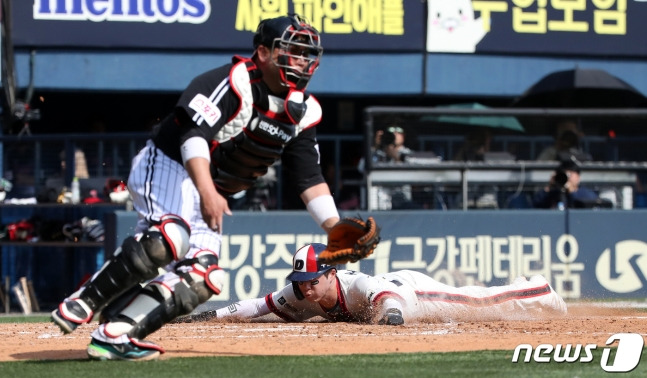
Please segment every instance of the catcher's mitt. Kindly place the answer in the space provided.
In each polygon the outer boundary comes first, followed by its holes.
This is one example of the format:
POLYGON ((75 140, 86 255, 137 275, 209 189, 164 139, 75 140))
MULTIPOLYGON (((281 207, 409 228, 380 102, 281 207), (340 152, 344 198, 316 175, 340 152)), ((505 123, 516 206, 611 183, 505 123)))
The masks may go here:
POLYGON ((355 262, 372 254, 380 240, 380 229, 376 224, 372 217, 368 217, 366 221, 356 218, 343 218, 333 226, 328 235, 328 243, 326 249, 318 254, 318 261, 322 263, 332 265, 343 264, 349 262, 355 262))

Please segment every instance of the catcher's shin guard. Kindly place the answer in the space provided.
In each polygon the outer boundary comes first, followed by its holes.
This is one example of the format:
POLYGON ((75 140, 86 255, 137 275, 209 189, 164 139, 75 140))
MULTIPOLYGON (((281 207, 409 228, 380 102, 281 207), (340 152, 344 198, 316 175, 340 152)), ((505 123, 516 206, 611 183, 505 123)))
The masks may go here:
POLYGON ((100 271, 75 294, 60 305, 53 315, 54 320, 67 332, 71 332, 75 328, 74 324, 79 324, 90 321, 94 312, 103 307, 127 290, 140 283, 158 276, 158 267, 163 267, 172 261, 181 258, 188 252, 190 229, 187 223, 179 217, 174 215, 165 215, 159 222, 155 222, 149 229, 136 237, 128 237, 110 260, 106 262, 100 271), (79 309, 84 310, 82 315, 79 309))
POLYGON ((204 250, 197 253, 195 257, 183 261, 177 264, 176 273, 180 278, 171 291, 168 284, 154 281, 141 290, 137 296, 118 314, 113 316, 104 312, 103 315, 110 316, 109 323, 105 325, 106 332, 112 335, 127 334, 130 338, 143 339, 180 315, 190 314, 199 304, 206 302, 214 294, 219 294, 223 285, 224 277, 224 271, 217 266, 218 259, 214 252, 204 250))

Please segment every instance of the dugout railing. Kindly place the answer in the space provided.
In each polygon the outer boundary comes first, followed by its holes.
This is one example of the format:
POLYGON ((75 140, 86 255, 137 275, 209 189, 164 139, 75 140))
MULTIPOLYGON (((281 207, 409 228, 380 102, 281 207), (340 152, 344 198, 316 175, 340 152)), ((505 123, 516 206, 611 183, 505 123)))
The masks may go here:
MULTIPOLYGON (((108 179, 125 180, 128 176, 133 158, 144 145, 151 134, 144 132, 131 133, 69 134, 29 134, 0 136, 0 171, 3 177, 13 184, 12 189, 7 196, 16 198, 39 197, 52 186, 60 189, 60 186, 69 186, 74 176, 73 170, 62 170, 62 161, 68 167, 73 167, 75 163, 75 151, 79 148, 84 154, 90 179, 83 180, 84 184, 94 186, 99 190, 103 189, 104 182, 108 179)), ((325 166, 328 172, 327 177, 333 193, 340 193, 344 174, 349 168, 347 151, 355 151, 359 154, 363 145, 363 135, 319 134, 318 139, 325 166)), ((282 210, 284 206, 282 202, 284 187, 283 181, 279 179, 274 184, 270 209, 282 210)), ((347 180, 346 184, 361 185, 359 181, 347 180)), ((281 167, 279 163, 276 167, 278 177, 281 177, 281 167)))

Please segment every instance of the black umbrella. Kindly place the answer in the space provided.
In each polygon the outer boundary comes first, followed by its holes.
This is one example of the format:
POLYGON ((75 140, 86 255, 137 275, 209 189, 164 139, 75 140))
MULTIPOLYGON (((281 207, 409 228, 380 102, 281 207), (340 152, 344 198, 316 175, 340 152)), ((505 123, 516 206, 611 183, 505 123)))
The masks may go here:
POLYGON ((513 106, 518 107, 595 108, 630 108, 647 106, 647 98, 633 86, 603 70, 577 68, 569 70, 554 72, 544 77, 528 89, 518 98, 513 102, 513 106))

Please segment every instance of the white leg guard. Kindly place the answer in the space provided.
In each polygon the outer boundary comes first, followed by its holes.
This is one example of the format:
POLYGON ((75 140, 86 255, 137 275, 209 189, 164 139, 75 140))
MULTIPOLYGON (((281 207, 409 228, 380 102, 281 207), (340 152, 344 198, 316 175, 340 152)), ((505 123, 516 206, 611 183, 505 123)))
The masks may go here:
POLYGON ((217 266, 217 255, 213 251, 203 250, 195 254, 195 257, 181 261, 175 266, 176 272, 166 274, 148 284, 131 302, 116 315, 103 314, 109 316, 105 331, 113 337, 124 334, 137 339, 143 339, 180 315, 190 314, 199 304, 206 302, 213 294, 219 294, 224 280, 224 271, 217 266))

